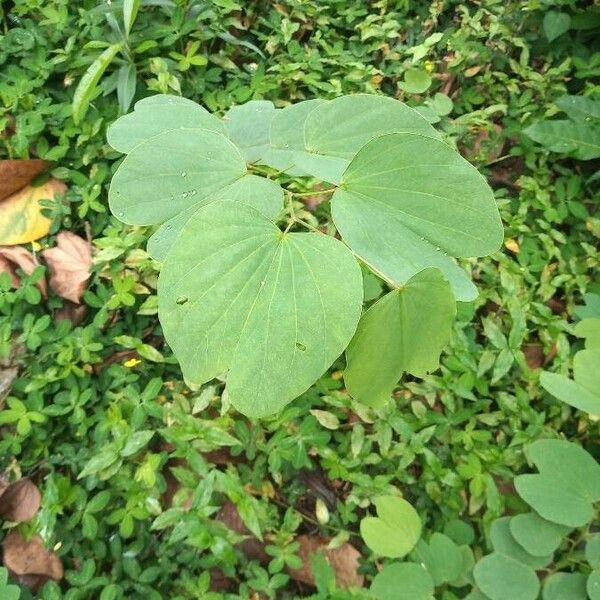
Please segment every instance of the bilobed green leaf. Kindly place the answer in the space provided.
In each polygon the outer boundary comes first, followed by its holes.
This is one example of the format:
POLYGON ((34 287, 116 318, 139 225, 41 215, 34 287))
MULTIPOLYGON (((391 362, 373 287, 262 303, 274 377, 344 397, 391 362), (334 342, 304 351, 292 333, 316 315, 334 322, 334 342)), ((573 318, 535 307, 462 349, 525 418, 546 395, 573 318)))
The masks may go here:
POLYGON ((550 555, 558 548, 565 536, 569 533, 570 528, 550 522, 544 519, 534 512, 516 515, 509 520, 510 532, 517 543, 527 552, 531 555, 538 557, 550 555))
POLYGON ((575 120, 581 119, 582 120, 591 119, 600 120, 600 96, 593 97, 585 96, 566 95, 555 100, 554 103, 572 119, 575 120))
POLYGON ((551 562, 553 557, 551 552, 541 556, 534 556, 527 552, 514 538, 510 530, 510 525, 511 517, 502 517, 495 520, 492 524, 490 532, 490 537, 494 550, 498 553, 502 554, 520 562, 537 570, 546 566, 551 562))
POLYGON ((544 580, 544 585, 542 595, 543 600, 587 600, 586 585, 586 577, 580 573, 566 573, 558 572, 552 574, 544 580))
POLYGON ((543 21, 543 27, 545 35, 549 42, 551 42, 569 30, 571 21, 570 17, 568 14, 550 10, 545 15, 543 21))
POLYGON ((466 274, 451 257, 483 256, 499 249, 503 235, 503 230, 493 193, 476 169, 446 144, 433 138, 411 133, 394 133, 373 139, 360 149, 343 176, 341 185, 331 200, 333 220, 343 238, 362 259, 398 285, 406 283, 413 275, 427 267, 438 267, 449 280, 457 299, 470 300, 476 297, 476 290, 466 274))
POLYGON ((277 148, 286 148, 286 143, 293 151, 294 165, 303 171, 324 181, 337 184, 350 161, 365 143, 374 138, 383 134, 398 131, 417 132, 437 138, 439 135, 421 115, 401 102, 387 97, 367 94, 345 95, 327 102, 315 103, 309 112, 306 106, 294 111, 288 109, 287 115, 282 114, 278 127, 286 127, 291 134, 287 142, 285 133, 279 128, 272 133, 272 140, 277 148), (297 132, 292 133, 291 123, 300 123, 304 118, 303 140, 297 132))
POLYGON ((544 519, 570 527, 579 527, 588 523, 595 513, 592 504, 600 499, 600 465, 584 450, 575 444, 559 440, 538 440, 527 447, 526 451, 529 459, 536 465, 541 474, 518 475, 514 481, 517 492, 544 519))
POLYGON ((252 174, 247 174, 233 183, 202 199, 197 203, 192 205, 161 225, 148 241, 147 250, 151 257, 158 261, 163 261, 174 241, 187 222, 197 210, 217 200, 225 200, 236 201, 254 207, 267 217, 274 220, 283 209, 284 192, 282 188, 272 180, 252 174))
POLYGON ((544 389, 561 401, 580 410, 587 412, 593 415, 600 415, 600 395, 592 391, 585 388, 576 382, 563 375, 545 371, 541 373, 540 382, 544 389))
POLYGON ((270 148, 270 131, 271 123, 277 111, 271 101, 253 100, 233 107, 223 117, 227 134, 232 141, 242 152, 248 162, 260 162, 270 148))
POLYGON ((370 589, 371 594, 378 600, 434 600, 434 584, 426 570, 421 565, 411 562, 404 563, 392 563, 385 566, 382 571, 375 576, 370 589))
POLYGON ((101 54, 90 66, 82 77, 75 91, 72 104, 73 117, 75 124, 78 124, 85 114, 98 83, 103 74, 114 58, 123 47, 123 43, 119 42, 108 47, 101 54))
POLYGON ((554 152, 567 153, 580 160, 589 160, 600 157, 600 126, 583 121, 559 120, 549 120, 536 123, 523 130, 526 135, 549 150, 554 152))
POLYGON ((166 339, 175 352, 187 380, 200 384, 227 372, 227 388, 232 405, 246 415, 257 417, 275 413, 309 387, 344 350, 355 330, 362 304, 362 282, 360 268, 347 248, 332 237, 310 233, 282 233, 275 224, 255 209, 242 203, 218 200, 198 210, 183 228, 167 255, 158 283, 159 315, 166 339))
POLYGON ((221 120, 193 101, 181 97, 164 94, 159 94, 140 100, 135 104, 134 111, 121 117, 110 126, 107 133, 108 143, 116 150, 123 153, 128 153, 136 146, 142 142, 159 134, 170 130, 189 129, 206 129, 224 134, 225 130, 221 120))
POLYGON ((476 584, 485 595, 491 600, 536 600, 540 587, 538 579, 533 569, 510 557, 497 552, 484 557, 475 565, 473 573, 476 584))
POLYGON ((443 584, 457 579, 461 576, 463 568, 463 555, 459 547, 446 535, 436 532, 431 537, 428 543, 423 540, 419 541, 414 551, 414 557, 417 558, 419 563, 423 564, 433 579, 435 586, 439 586, 443 584))
POLYGON ((246 163, 239 150, 224 135, 205 129, 168 130, 140 143, 131 150, 119 167, 112 180, 109 192, 109 204, 113 213, 124 223, 143 225, 161 223, 173 217, 194 204, 235 182, 246 174, 246 163))
POLYGON ((370 516, 363 518, 360 524, 361 535, 369 548, 379 555, 394 558, 399 558, 404 556, 412 550, 419 539, 421 532, 421 520, 415 509, 404 499, 394 496, 382 496, 373 500, 377 513, 377 517, 370 516))
POLYGON ((392 291, 379 300, 362 316, 356 333, 346 352, 347 363, 344 378, 349 391, 355 398, 368 405, 379 405, 389 399, 391 393, 404 371, 420 377, 438 367, 439 356, 445 344, 449 341, 456 310, 456 305, 450 286, 438 269, 429 268, 413 276, 404 287, 392 291))

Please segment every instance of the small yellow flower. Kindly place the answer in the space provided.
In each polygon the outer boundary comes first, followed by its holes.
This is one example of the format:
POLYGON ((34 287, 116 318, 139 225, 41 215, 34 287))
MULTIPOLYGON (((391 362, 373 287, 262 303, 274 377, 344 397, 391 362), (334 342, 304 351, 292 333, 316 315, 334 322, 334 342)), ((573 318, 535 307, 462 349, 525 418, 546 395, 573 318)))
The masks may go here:
POLYGON ((425 70, 429 73, 430 73, 433 71, 435 66, 433 62, 431 61, 425 61, 424 66, 425 70))
POLYGON ((42 249, 42 245, 40 244, 36 241, 32 241, 31 243, 33 251, 38 252, 42 249))
POLYGON ((142 361, 136 358, 131 358, 124 362, 123 365, 127 368, 132 368, 136 366, 142 362, 142 361))

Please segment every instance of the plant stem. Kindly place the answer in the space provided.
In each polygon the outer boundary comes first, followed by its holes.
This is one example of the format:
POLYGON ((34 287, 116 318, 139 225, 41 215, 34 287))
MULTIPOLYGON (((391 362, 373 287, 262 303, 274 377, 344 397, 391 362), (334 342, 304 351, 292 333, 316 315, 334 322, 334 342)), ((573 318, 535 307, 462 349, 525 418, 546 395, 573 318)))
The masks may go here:
POLYGON ((334 192, 339 188, 335 187, 332 187, 334 188, 329 188, 324 190, 320 190, 307 192, 288 192, 295 196, 301 197, 306 196, 312 196, 328 194, 334 192))

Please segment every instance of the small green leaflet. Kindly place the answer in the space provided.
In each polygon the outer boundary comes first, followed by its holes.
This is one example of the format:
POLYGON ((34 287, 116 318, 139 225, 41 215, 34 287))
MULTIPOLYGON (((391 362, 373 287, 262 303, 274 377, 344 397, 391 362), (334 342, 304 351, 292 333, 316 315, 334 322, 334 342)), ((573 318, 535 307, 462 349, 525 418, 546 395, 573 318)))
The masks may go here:
POLYGON ((319 179, 335 184, 339 183, 344 172, 351 160, 366 142, 380 135, 398 131, 417 132, 437 138, 439 135, 427 121, 417 112, 399 101, 382 96, 363 94, 342 96, 327 102, 320 101, 311 103, 309 112, 307 103, 300 103, 301 108, 285 108, 274 122, 271 135, 273 147, 286 150, 293 150, 292 157, 294 166, 319 179), (303 136, 298 131, 302 126, 303 136))
POLYGON ((357 331, 346 352, 347 363, 344 378, 349 391, 356 399, 368 405, 377 406, 388 400, 393 389, 405 371, 420 377, 437 368, 441 351, 450 338, 456 310, 456 305, 450 286, 438 269, 429 268, 413 276, 404 287, 392 291, 372 305, 361 318, 357 331))
POLYGON ((284 190, 272 180, 254 175, 247 174, 233 183, 204 198, 161 225, 148 241, 147 251, 154 260, 163 261, 177 236, 191 217, 199 208, 217 200, 223 200, 238 201, 253 207, 260 211, 263 215, 274 221, 283 208, 284 190))
POLYGON ((589 574, 586 584, 586 589, 588 596, 590 600, 600 600, 600 569, 596 569, 589 574))
MULTIPOLYGON (((185 129, 206 129, 220 133, 225 134, 224 126, 218 118, 193 101, 177 96, 162 94, 158 94, 139 101, 135 104, 133 112, 121 117, 109 127, 107 134, 108 143, 116 150, 123 153, 128 153, 141 142, 167 131, 185 129)), ((165 154, 161 154, 163 160, 169 157, 165 154)))
POLYGON ((550 522, 544 519, 534 512, 517 515, 511 518, 509 524, 510 532, 515 540, 526 552, 536 557, 541 557, 552 554, 559 546, 565 536, 571 530, 567 527, 550 522))
POLYGON ((568 573, 558 572, 552 574, 544 580, 544 584, 542 596, 543 600, 587 600, 586 585, 586 577, 580 573, 568 573))
POLYGON ((586 559, 590 565, 594 569, 600 569, 600 533, 596 533, 589 537, 586 544, 585 553, 586 559))
POLYGON ((463 572, 463 555, 461 549, 447 536, 436 531, 431 537, 428 543, 423 540, 419 541, 413 553, 413 558, 417 559, 419 563, 423 564, 433 579, 435 586, 439 586, 452 581, 459 579, 463 572))
POLYGON ((345 349, 356 328, 362 304, 362 280, 360 268, 349 250, 335 238, 313 233, 282 233, 272 221, 248 205, 220 200, 199 209, 186 224, 167 255, 158 283, 159 315, 166 339, 178 357, 185 379, 201 384, 227 372, 227 388, 232 405, 247 416, 259 417, 275 413, 308 388, 345 349))
POLYGON ((361 535, 369 548, 379 555, 392 558, 400 558, 406 555, 413 549, 421 534, 421 520, 415 509, 404 499, 394 496, 381 496, 373 500, 377 513, 377 517, 367 516, 360 522, 360 529, 361 535))
POLYGON ((506 555, 495 552, 482 558, 474 567, 473 574, 476 583, 480 590, 491 600, 536 600, 540 587, 537 575, 533 569, 506 555))
POLYGON ((143 225, 161 223, 234 182, 246 174, 246 163, 239 150, 223 135, 206 129, 168 130, 142 142, 133 148, 120 165, 112 180, 109 192, 109 204, 112 212, 124 223, 143 225))
POLYGON ((492 524, 490 532, 490 538, 495 552, 502 554, 511 558, 536 570, 544 567, 551 563, 553 557, 551 553, 541 556, 535 556, 530 554, 521 546, 517 543, 512 534, 510 528, 511 517, 502 517, 495 520, 492 524))
POLYGON ((503 230, 493 193, 476 169, 451 148, 439 140, 411 133, 394 133, 371 140, 356 155, 343 176, 341 185, 331 200, 333 220, 344 240, 363 260, 397 285, 403 284, 422 269, 433 266, 439 268, 449 280, 457 299, 467 301, 476 297, 476 290, 469 278, 451 257, 479 256, 495 252, 501 245, 503 230))
POLYGON ((434 600, 434 584, 429 574, 421 565, 410 562, 404 563, 392 563, 385 566, 381 572, 376 575, 370 589, 371 594, 378 600, 434 600))
POLYGON ((123 43, 119 42, 108 47, 101 54, 90 66, 82 77, 74 93, 72 105, 73 119, 77 125, 85 115, 97 85, 102 75, 115 57, 123 47, 123 43))
POLYGON ((517 476, 514 481, 517 492, 540 516, 549 521, 570 527, 580 527, 586 525, 594 515, 593 503, 600 500, 600 465, 584 450, 575 444, 560 440, 538 440, 527 447, 526 454, 539 470, 540 474, 529 474, 517 476))

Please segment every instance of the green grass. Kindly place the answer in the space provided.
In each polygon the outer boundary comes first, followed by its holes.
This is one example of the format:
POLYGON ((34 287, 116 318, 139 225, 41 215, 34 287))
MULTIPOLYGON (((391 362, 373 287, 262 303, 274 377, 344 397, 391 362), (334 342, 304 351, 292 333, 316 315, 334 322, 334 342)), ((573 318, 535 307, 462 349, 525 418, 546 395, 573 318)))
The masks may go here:
MULTIPOLYGON (((9 397, 25 413, 28 426, 0 425, 0 468, 12 479, 30 476, 42 492, 42 507, 33 521, 19 526, 23 534, 38 532, 63 560, 65 577, 34 592, 23 586, 21 598, 101 599, 296 598, 309 597, 315 590, 289 577, 301 535, 320 535, 351 542, 361 553, 360 571, 370 583, 380 563, 360 538, 359 525, 375 496, 402 493, 420 514, 426 537, 460 517, 475 529, 474 552, 478 557, 489 551, 489 525, 499 516, 525 510, 512 485, 513 476, 529 470, 522 447, 539 438, 565 437, 597 455, 598 421, 553 399, 538 383, 542 368, 567 375, 581 342, 572 335, 573 310, 586 291, 600 293, 600 260, 597 163, 546 151, 521 133, 526 127, 557 112, 551 101, 565 94, 599 94, 600 54, 598 13, 584 15, 589 3, 566 0, 553 4, 530 0, 463 2, 314 1, 246 2, 165 2, 142 6, 129 36, 129 49, 108 67, 84 117, 75 125, 70 107, 78 81, 102 50, 97 42, 117 42, 122 3, 21 0, 0 11, 0 158, 40 157, 56 161, 51 173, 69 186, 66 202, 47 205, 54 224, 41 246, 53 246, 57 232, 67 230, 93 238, 94 270, 85 296, 86 316, 76 327, 53 318, 63 301, 56 296, 43 300, 29 277, 15 290, 0 276, 0 364, 19 366, 9 397), (384 93, 421 108, 492 183, 501 211, 507 240, 501 253, 471 263, 480 298, 459 308, 459 318, 439 370, 423 379, 404 379, 385 408, 371 411, 353 402, 341 384, 343 361, 278 416, 253 422, 230 410, 219 380, 197 391, 187 388, 169 348, 164 345, 156 313, 157 265, 143 252, 152 228, 122 226, 107 210, 107 188, 120 156, 106 144, 105 129, 122 111, 117 93, 118 71, 129 60, 136 68, 135 100, 157 92, 183 94, 221 113, 234 104, 261 97, 283 106, 292 101, 357 92, 384 93), (232 501, 248 527, 265 539, 267 559, 261 563, 217 517, 225 504, 232 501), (571 15, 571 29, 550 43, 543 35, 543 19, 549 8, 571 15), (404 74, 414 67, 429 87, 415 94, 404 74), (452 99, 448 114, 434 108, 439 92, 452 99), (211 577, 227 582, 228 592, 208 592, 211 577), (135 354, 141 343, 154 349, 135 354)), ((440 590, 442 600, 467 597, 469 587, 440 590)), ((566 568, 587 571, 578 546, 566 568)), ((323 223, 329 216, 326 202, 314 212, 323 223)), ((566 541, 555 561, 571 555, 566 541)), ((351 592, 332 592, 331 598, 352 598, 351 592)))

